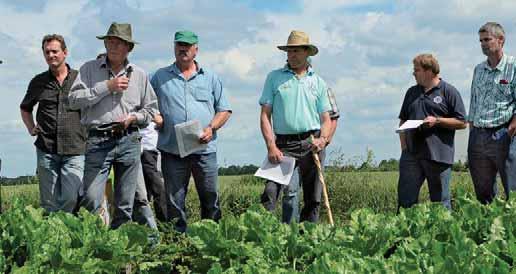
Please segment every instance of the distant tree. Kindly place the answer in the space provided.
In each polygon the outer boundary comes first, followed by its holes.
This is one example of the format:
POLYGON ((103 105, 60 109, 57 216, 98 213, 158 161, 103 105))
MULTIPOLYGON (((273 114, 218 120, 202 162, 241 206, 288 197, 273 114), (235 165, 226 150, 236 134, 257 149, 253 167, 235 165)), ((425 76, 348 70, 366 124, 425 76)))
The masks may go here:
POLYGON ((466 160, 464 163, 460 160, 457 161, 459 162, 455 162, 452 166, 452 170, 458 172, 464 172, 468 171, 468 164, 466 160))
POLYGON ((375 158, 374 153, 372 149, 367 148, 367 153, 366 160, 362 163, 358 169, 360 171, 371 171, 375 170, 375 166, 374 159, 375 158))
POLYGON ((249 175, 254 174, 259 167, 251 164, 250 164, 242 166, 232 165, 231 165, 227 167, 220 167, 219 170, 219 175, 224 176, 245 175, 249 175))
POLYGON ((399 169, 399 161, 393 158, 392 158, 388 160, 383 160, 379 162, 378 169, 380 171, 398 171, 399 169))

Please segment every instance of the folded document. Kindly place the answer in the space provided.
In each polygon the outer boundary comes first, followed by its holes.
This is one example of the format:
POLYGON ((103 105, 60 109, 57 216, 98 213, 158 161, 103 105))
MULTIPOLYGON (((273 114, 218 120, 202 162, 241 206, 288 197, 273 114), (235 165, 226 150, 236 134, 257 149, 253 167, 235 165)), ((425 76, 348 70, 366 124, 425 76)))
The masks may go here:
POLYGON ((282 161, 278 164, 274 164, 270 163, 267 157, 266 158, 259 169, 255 172, 254 176, 260 177, 284 185, 288 185, 293 174, 295 166, 295 158, 284 156, 282 161))
POLYGON ((402 132, 407 130, 419 128, 418 127, 423 124, 423 120, 408 120, 400 126, 396 131, 396 133, 402 132))

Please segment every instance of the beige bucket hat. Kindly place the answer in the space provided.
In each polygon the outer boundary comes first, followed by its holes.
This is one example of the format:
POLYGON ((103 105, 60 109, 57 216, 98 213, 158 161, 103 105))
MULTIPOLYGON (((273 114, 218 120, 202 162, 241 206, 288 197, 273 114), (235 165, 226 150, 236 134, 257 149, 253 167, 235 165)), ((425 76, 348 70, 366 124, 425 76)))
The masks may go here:
POLYGON ((309 38, 309 36, 305 33, 306 32, 293 30, 290 34, 288 38, 287 43, 286 45, 276 46, 281 50, 286 51, 288 47, 295 47, 304 46, 308 47, 309 51, 309 55, 312 56, 316 55, 318 52, 318 48, 314 45, 310 43, 309 38))

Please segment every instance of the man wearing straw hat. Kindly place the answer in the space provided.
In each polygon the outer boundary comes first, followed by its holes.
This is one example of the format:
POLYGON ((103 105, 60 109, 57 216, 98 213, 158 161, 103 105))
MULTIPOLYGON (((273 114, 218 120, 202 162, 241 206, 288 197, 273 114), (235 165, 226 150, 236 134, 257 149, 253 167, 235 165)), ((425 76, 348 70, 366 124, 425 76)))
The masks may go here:
MULTIPOLYGON (((268 74, 259 103, 261 107, 260 124, 263 137, 265 141, 268 153, 268 158, 271 163, 280 163, 284 155, 296 158, 296 167, 303 190, 304 206, 300 215, 300 221, 318 222, 322 188, 318 178, 316 164, 312 155, 312 151, 319 153, 320 158, 324 158, 324 149, 329 140, 331 132, 331 124, 329 112, 332 110, 327 93, 328 88, 325 82, 312 68, 309 63, 308 58, 317 54, 318 50, 316 46, 312 45, 307 34, 300 31, 292 31, 288 38, 287 45, 277 47, 287 53, 287 64, 282 68, 274 70, 268 74)), ((271 212, 275 208, 281 192, 289 193, 291 187, 295 187, 292 180, 297 180, 297 176, 293 176, 291 182, 287 187, 268 180, 261 198, 263 206, 271 212)), ((293 216, 284 205, 283 221, 290 222, 293 216)))
POLYGON ((112 23, 106 35, 96 37, 104 42, 107 55, 86 63, 80 68, 79 75, 73 85, 72 90, 69 96, 70 106, 76 109, 81 109, 82 117, 81 121, 88 129, 88 138, 85 159, 84 188, 85 194, 81 205, 91 211, 98 212, 102 203, 105 186, 111 167, 114 167, 115 187, 114 197, 115 209, 111 227, 116 228, 131 219, 133 204, 140 166, 140 135, 138 129, 147 125, 152 119, 157 110, 157 102, 155 94, 148 80, 147 74, 143 70, 132 63, 127 58, 136 43, 132 38, 131 24, 112 23))

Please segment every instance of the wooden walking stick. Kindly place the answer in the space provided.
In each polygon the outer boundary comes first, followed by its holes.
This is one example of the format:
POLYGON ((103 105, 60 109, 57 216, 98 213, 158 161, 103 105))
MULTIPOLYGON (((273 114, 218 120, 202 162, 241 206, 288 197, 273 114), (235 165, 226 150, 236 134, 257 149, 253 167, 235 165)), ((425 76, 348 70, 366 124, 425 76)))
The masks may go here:
MULTIPOLYGON (((326 185, 324 180, 323 171, 321 165, 321 164, 318 153, 312 150, 312 154, 318 171, 319 180, 322 186, 323 190, 323 194, 324 204, 328 214, 329 221, 331 226, 334 226, 334 223, 331 208, 329 202, 328 194, 326 185)), ((311 138, 312 142, 314 139, 313 135, 312 134, 311 138)))

